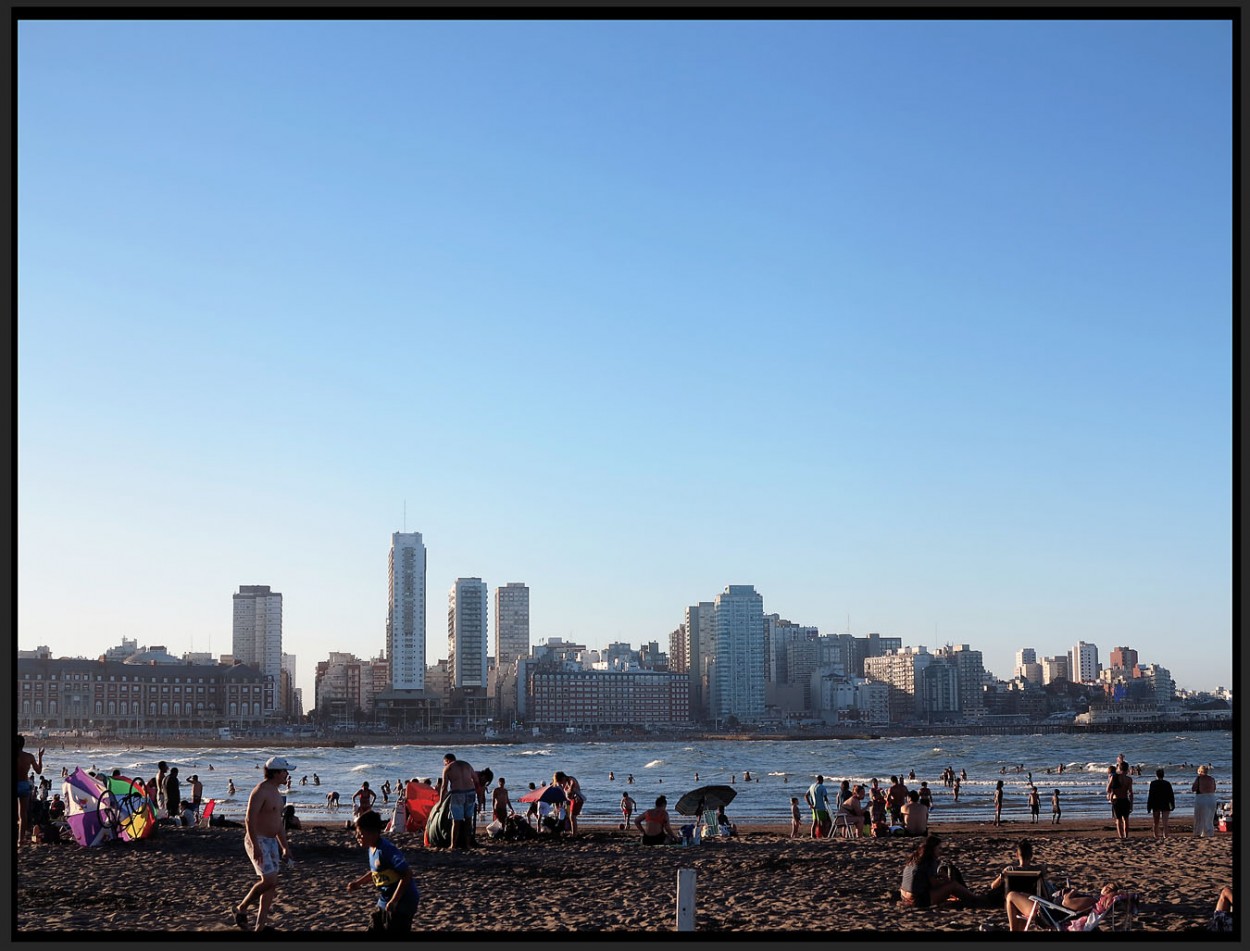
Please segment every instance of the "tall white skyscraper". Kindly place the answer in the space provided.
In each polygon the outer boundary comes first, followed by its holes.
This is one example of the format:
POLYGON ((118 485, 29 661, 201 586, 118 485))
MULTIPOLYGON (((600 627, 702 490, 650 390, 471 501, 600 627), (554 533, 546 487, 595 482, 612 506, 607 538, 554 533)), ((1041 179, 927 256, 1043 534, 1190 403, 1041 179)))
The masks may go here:
POLYGON ((386 635, 386 656, 390 666, 391 686, 396 689, 424 690, 426 666, 426 550, 420 533, 392 533, 392 544, 389 557, 388 609, 386 635))
POLYGON ((502 671, 509 670, 517 659, 528 656, 530 648, 529 613, 529 589, 524 583, 513 582, 495 589, 495 654, 497 667, 502 671))
POLYGON ((451 688, 476 687, 486 688, 487 684, 488 620, 488 586, 479 578, 457 578, 449 593, 448 622, 448 663, 449 683, 451 688))
POLYGON ((750 722, 759 720, 764 712, 764 620, 762 596, 750 585, 729 585, 713 602, 714 625, 713 656, 709 679, 711 713, 715 717, 735 716, 742 721, 750 722))
POLYGON ((1098 681, 1099 669, 1097 646, 1080 640, 1069 654, 1070 680, 1074 683, 1092 683, 1098 681))
POLYGON ((265 696, 266 711, 272 710, 279 701, 278 697, 282 664, 282 594, 272 591, 269 585, 242 585, 233 597, 232 653, 235 658, 254 668, 267 678, 268 686, 265 696))

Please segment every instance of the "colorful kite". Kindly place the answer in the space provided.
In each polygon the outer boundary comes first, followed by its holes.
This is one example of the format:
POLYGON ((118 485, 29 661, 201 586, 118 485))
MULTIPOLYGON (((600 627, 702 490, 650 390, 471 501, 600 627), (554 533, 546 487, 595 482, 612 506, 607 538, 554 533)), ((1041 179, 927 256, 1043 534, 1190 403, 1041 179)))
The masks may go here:
POLYGON ((156 827, 157 821, 155 811, 141 780, 135 780, 115 775, 107 780, 108 791, 113 795, 113 813, 108 816, 109 824, 117 828, 120 838, 126 841, 141 839, 149 835, 156 827))
POLYGON ((101 808, 111 806, 112 795, 105 789, 105 784, 79 767, 64 780, 61 796, 66 804, 66 820, 78 844, 83 847, 96 846, 112 838, 112 830, 101 808))

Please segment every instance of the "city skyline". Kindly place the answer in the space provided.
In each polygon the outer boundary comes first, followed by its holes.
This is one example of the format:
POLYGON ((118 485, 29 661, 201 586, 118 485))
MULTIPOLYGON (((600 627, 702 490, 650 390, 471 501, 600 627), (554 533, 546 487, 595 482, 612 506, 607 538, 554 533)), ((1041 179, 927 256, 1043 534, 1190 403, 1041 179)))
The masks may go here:
MULTIPOLYGON (((715 660, 719 650, 732 660, 742 647, 732 646, 731 641, 746 636, 745 645, 758 636, 750 662, 739 669, 735 679, 746 677, 758 680, 758 685, 735 689, 762 690, 765 681, 773 682, 772 659, 767 659, 765 625, 770 625, 774 651, 785 641, 778 631, 793 631, 800 639, 810 633, 821 638, 829 638, 850 633, 836 630, 820 630, 818 625, 798 624, 776 612, 765 614, 762 594, 751 585, 727 585, 714 601, 687 606, 684 611, 686 626, 703 614, 702 631, 708 658, 715 660), (747 617, 758 611, 754 627, 735 628, 745 620, 740 613, 744 604, 755 604, 754 609, 748 609, 747 617), (726 596, 734 608, 722 618, 717 608, 726 596), (774 627, 769 622, 776 617, 779 624, 791 626, 774 627)), ((1051 654, 1034 646, 1017 648, 1013 653, 1017 663, 1005 675, 986 664, 983 668, 987 677, 999 681, 1009 681, 1021 675, 1019 661, 1022 656, 1033 655, 1039 667, 1053 660, 1059 660, 1070 675, 1072 660, 1078 653, 1087 657, 1082 681, 1088 683, 1096 681, 1101 670, 1122 666, 1115 660, 1129 658, 1135 666, 1140 659, 1144 667, 1157 665, 1171 671, 1169 664, 1157 657, 1142 657, 1140 651, 1128 644, 1118 643, 1112 647, 1081 641, 1051 654)), ((479 578, 459 577, 452 586, 447 609, 448 647, 446 654, 431 658, 426 665, 431 669, 441 662, 450 662, 451 670, 455 668, 452 648, 458 639, 453 633, 462 618, 456 606, 458 595, 463 591, 469 592, 476 606, 470 620, 470 629, 477 643, 475 663, 483 665, 488 658, 499 660, 491 651, 487 631, 493 621, 483 622, 492 589, 497 603, 500 593, 516 593, 519 588, 524 594, 524 604, 527 611, 529 588, 522 582, 509 582, 494 588, 479 578)), ((863 632, 856 637, 880 636, 887 641, 899 640, 898 650, 908 653, 918 650, 936 654, 952 649, 958 654, 962 648, 971 648, 979 658, 983 653, 978 645, 955 641, 927 642, 890 632, 863 632)), ((282 605, 282 593, 271 591, 269 585, 241 585, 232 598, 235 604, 235 628, 232 639, 237 646, 239 635, 239 601, 276 604, 277 628, 280 636, 282 605)), ((535 638, 530 649, 549 642, 583 644, 586 649, 607 657, 609 644, 588 643, 571 631, 568 635, 552 634, 535 638)), ((315 668, 326 656, 307 658, 300 666, 309 671, 307 683, 297 682, 293 686, 303 689, 305 712, 312 710, 315 700, 315 668)), ((397 665, 384 651, 372 652, 339 645, 327 652, 353 656, 363 662, 385 659, 392 671, 397 665)), ((158 649, 174 656, 194 653, 177 649, 172 643, 145 642, 131 637, 140 651, 158 649)), ((667 638, 642 635, 635 640, 626 636, 614 642, 641 647, 650 642, 660 644, 660 651, 667 653, 667 638)), ((1189 692, 1212 692, 1217 688, 1230 690, 1231 679, 1227 682, 1208 687, 1193 687, 1178 683, 1176 688, 1189 692)), ((392 537, 411 549, 413 540, 420 546, 421 533, 395 533, 392 537)), ((262 673, 266 673, 264 666, 235 652, 234 658, 250 664, 262 673)), ((281 654, 282 666, 298 659, 299 655, 283 650, 281 654)), ((53 657, 69 656, 48 643, 53 657)), ((486 668, 480 665, 478 678, 484 685, 486 668)), ((249 608, 245 616, 250 618, 254 612, 249 608)), ((754 707, 757 700, 750 700, 747 705, 754 707)), ((670 670, 674 660, 669 657, 670 670)), ((108 645, 114 651, 118 645, 108 645)), ((527 650, 522 656, 532 656, 527 650)))
POLYGON ((126 638, 225 654, 232 636, 226 594, 255 583, 283 593, 283 651, 295 655, 306 699, 316 659, 353 644, 373 655, 387 643, 387 535, 417 531, 425 538, 424 662, 436 661, 454 579, 525 580, 531 641, 570 636, 589 645, 666 639, 686 610, 734 584, 754 585, 769 612, 826 632, 891 634, 913 645, 974 644, 995 676, 1009 677, 1021 646, 1049 655, 1079 643, 1131 646, 1194 691, 1232 684, 1232 42, 1228 21, 660 21, 47 21, 17 22, 18 648, 90 656, 126 638))

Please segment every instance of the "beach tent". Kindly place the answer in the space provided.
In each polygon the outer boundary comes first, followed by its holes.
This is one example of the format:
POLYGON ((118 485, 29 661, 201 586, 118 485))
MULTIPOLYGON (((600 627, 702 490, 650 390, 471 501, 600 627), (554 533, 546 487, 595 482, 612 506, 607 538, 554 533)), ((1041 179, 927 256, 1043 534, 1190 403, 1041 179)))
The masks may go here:
MULTIPOLYGON (((418 782, 410 782, 407 786, 404 800, 402 800, 405 814, 402 827, 408 832, 421 833, 426 829, 431 812, 439 798, 438 792, 431 786, 418 782)), ((397 817, 399 803, 397 803, 397 817)))
POLYGON ((112 795, 107 790, 105 784, 79 767, 64 780, 62 788, 62 798, 66 804, 66 821, 78 844, 83 847, 96 846, 112 838, 112 831, 101 812, 101 807, 112 808, 112 795))
POLYGON ((156 827, 156 814, 142 781, 118 776, 109 778, 105 781, 109 792, 112 793, 116 813, 115 822, 109 823, 117 827, 120 838, 126 841, 131 841, 143 838, 151 834, 156 827))

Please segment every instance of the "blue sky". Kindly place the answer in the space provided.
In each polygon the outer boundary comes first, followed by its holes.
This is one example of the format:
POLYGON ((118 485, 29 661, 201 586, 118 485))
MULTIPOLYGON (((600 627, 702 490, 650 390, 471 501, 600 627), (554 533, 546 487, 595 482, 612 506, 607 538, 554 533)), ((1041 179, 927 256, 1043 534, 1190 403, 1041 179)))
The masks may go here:
POLYGON ((398 529, 423 532, 429 552, 428 662, 446 655, 446 594, 458 576, 531 585, 532 639, 666 641, 687 606, 735 584, 755 584, 768 611, 831 632, 896 634, 909 644, 970 643, 1004 677, 1019 646, 1057 655, 1080 641, 1133 647, 1191 689, 1231 686, 1232 594, 1231 25, 1205 21, 413 22, 21 22, 18 27, 19 647, 91 656, 127 636, 174 650, 230 650, 231 594, 242 584, 269 584, 284 595, 284 639, 311 707, 314 665, 333 649, 374 657, 384 645, 387 550, 398 529))

